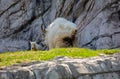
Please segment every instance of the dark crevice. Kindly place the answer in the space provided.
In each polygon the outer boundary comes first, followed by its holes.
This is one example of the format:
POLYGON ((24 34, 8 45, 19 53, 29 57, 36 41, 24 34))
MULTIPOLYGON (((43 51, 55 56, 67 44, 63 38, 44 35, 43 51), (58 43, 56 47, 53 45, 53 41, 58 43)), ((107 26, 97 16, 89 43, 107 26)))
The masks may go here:
POLYGON ((29 25, 36 19, 35 16, 35 5, 33 5, 33 11, 32 12, 31 19, 26 22, 25 24, 21 25, 18 29, 13 32, 13 34, 15 34, 21 31, 27 27, 29 25))
POLYGON ((3 38, 9 37, 11 35, 16 34, 20 32, 26 28, 27 28, 27 26, 31 24, 35 19, 35 17, 34 15, 31 19, 24 24, 22 25, 11 33, 12 34, 8 34, 2 37, 3 38))
MULTIPOLYGON (((50 7, 46 9, 43 13, 36 16, 35 14, 35 9, 36 7, 33 6, 33 13, 32 13, 32 16, 31 19, 26 22, 26 23, 25 23, 15 30, 14 30, 15 31, 9 34, 7 34, 1 38, 6 38, 6 37, 9 37, 10 35, 12 35, 12 34, 16 34, 22 31, 22 30, 24 30, 25 28, 27 28, 28 25, 30 25, 35 19, 38 19, 39 17, 43 16, 44 13, 46 13, 49 10, 50 7)), ((45 23, 44 23, 45 24, 45 23)), ((45 26, 46 26, 46 25, 45 26)))
POLYGON ((120 44, 119 46, 110 47, 110 49, 115 49, 120 48, 120 44))
POLYGON ((50 5, 49 8, 48 8, 42 13, 36 16, 35 15, 35 19, 38 19, 39 17, 43 17, 43 16, 51 7, 50 5))
POLYGON ((93 7, 94 9, 95 1, 92 0, 90 5, 89 6, 87 10, 87 14, 91 12, 89 11, 92 11, 93 7))
POLYGON ((118 17, 120 21, 120 11, 118 11, 118 17))
POLYGON ((33 21, 34 21, 35 17, 32 17, 29 21, 24 24, 25 25, 20 26, 20 28, 19 28, 12 33, 15 34, 21 31, 26 28, 26 26, 30 25, 33 21))
POLYGON ((72 8, 72 14, 73 20, 71 20, 75 23, 76 20, 78 16, 77 17, 75 13, 78 11, 76 11, 76 7, 77 3, 76 2, 72 5, 74 6, 76 6, 72 8))
POLYGON ((78 4, 76 0, 75 1, 74 6, 76 7, 73 7, 73 22, 75 22, 78 17, 79 17, 80 13, 84 10, 86 5, 88 1, 89 0, 85 0, 79 3, 78 4), (79 5, 79 7, 76 6, 79 5))
POLYGON ((86 46, 90 44, 94 41, 99 39, 101 37, 109 37, 109 35, 102 35, 94 37, 91 41, 83 45, 82 46, 82 47, 86 46))
POLYGON ((0 16, 1 16, 7 11, 14 6, 22 0, 19 0, 9 6, 8 8, 1 13, 0 12, 0 16))
POLYGON ((71 6, 74 6, 74 1, 72 4, 72 1, 69 5, 69 7, 66 7, 69 9, 67 13, 68 14, 64 16, 69 16, 72 12, 74 8, 71 6), (70 9, 68 8, 71 7, 70 9))
MULTIPOLYGON (((36 4, 40 9, 42 12, 42 13, 35 17, 38 18, 41 16, 42 21, 43 23, 43 27, 45 27, 46 29, 47 26, 44 20, 43 14, 44 15, 51 7, 51 5, 46 8, 45 7, 45 1, 43 0, 36 0, 36 4)), ((51 0, 50 1, 51 3, 51 0)), ((42 26, 41 25, 41 27, 42 27, 42 26)))
POLYGON ((119 32, 115 32, 111 35, 118 34, 120 33, 120 32, 118 31, 119 32))
POLYGON ((20 11, 21 10, 17 10, 17 11, 12 12, 8 15, 10 16, 20 11))
POLYGON ((46 28, 47 27, 47 23, 46 25, 43 15, 52 7, 47 8, 42 14, 41 14, 37 16, 38 19, 41 15, 41 17, 43 24, 41 25, 44 25, 40 27, 44 28, 42 27, 46 28))
POLYGON ((61 3, 62 6, 60 10, 56 13, 56 17, 60 17, 63 11, 62 11, 64 7, 65 3, 66 0, 63 0, 62 5, 61 3))
POLYGON ((31 72, 33 72, 34 78, 37 79, 36 73, 33 71, 31 69, 31 72))
POLYGON ((44 0, 36 0, 36 4, 39 9, 40 7, 41 12, 44 13, 45 9, 45 5, 44 0))
POLYGON ((40 0, 36 0, 37 7, 38 6, 40 5, 40 0))
POLYGON ((43 19, 42 17, 43 24, 42 22, 41 29, 42 31, 44 36, 45 36, 46 30, 45 31, 46 27, 43 19))
POLYGON ((49 7, 46 7, 45 3, 48 3, 44 1, 46 0, 36 0, 36 8, 39 10, 40 9, 41 11, 41 15, 43 15, 51 6, 51 0, 48 1, 50 1, 50 5, 49 6, 47 5, 49 7), (39 9, 38 9, 38 8, 39 8, 39 9))
POLYGON ((86 5, 88 2, 88 0, 85 0, 83 6, 84 9, 83 10, 85 9, 86 5))
POLYGON ((75 4, 77 4, 79 1, 80 0, 75 0, 75 4))
MULTIPOLYGON (((44 11, 43 13, 36 16, 35 14, 35 10, 36 6, 33 6, 33 9, 32 18, 29 20, 24 24, 19 27, 21 28, 19 28, 12 33, 12 34, 16 34, 27 28, 26 26, 30 25, 34 20, 40 18, 38 17, 44 16, 42 15, 48 11, 50 7, 45 10, 44 11)), ((46 27, 44 20, 43 18, 42 20, 45 27, 46 27)), ((5 36, 8 36, 6 37, 10 36, 10 34, 5 36)), ((30 39, 32 39, 32 36, 30 36, 30 39)))
POLYGON ((79 77, 80 76, 88 75, 91 76, 99 74, 104 74, 111 73, 115 73, 116 71, 116 73, 120 72, 120 70, 111 70, 107 71, 103 71, 99 72, 87 73, 80 73, 79 77))
MULTIPOLYGON (((71 9, 67 12, 67 16, 68 16, 72 13, 73 9, 73 7, 71 7, 71 9)), ((74 4, 71 4, 71 6, 74 6, 74 4)))

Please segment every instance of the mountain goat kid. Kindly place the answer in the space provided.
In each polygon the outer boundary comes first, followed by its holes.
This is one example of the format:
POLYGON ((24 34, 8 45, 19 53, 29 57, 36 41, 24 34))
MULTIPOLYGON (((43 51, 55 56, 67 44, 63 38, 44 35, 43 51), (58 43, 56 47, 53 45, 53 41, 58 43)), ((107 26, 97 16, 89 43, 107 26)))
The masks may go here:
POLYGON ((32 41, 34 42, 30 41, 30 46, 31 46, 30 50, 37 51, 38 50, 42 50, 42 48, 38 43, 37 45, 36 41, 32 41))
POLYGON ((52 22, 45 30, 46 31, 45 36, 45 41, 46 45, 50 48, 48 49, 57 48, 68 47, 72 47, 76 45, 76 36, 75 38, 77 31, 77 29, 76 24, 73 23, 63 18, 58 18, 52 22))

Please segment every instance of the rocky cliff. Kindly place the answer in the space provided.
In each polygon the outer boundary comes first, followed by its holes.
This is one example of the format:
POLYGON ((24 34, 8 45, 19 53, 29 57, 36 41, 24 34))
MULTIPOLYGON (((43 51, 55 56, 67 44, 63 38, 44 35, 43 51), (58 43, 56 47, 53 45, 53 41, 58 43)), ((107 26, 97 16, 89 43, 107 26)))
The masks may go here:
POLYGON ((0 0, 0 52, 12 51, 23 50, 29 50, 30 46, 29 43, 30 39, 32 41, 37 41, 41 46, 45 47, 43 43, 42 43, 44 39, 44 35, 41 30, 41 27, 47 27, 55 18, 59 17, 63 17, 77 24, 78 30, 79 30, 77 35, 78 37, 78 46, 81 47, 86 47, 94 49, 111 48, 119 48, 120 46, 120 0, 0 0))
POLYGON ((120 53, 118 54, 117 54, 109 56, 102 56, 102 55, 98 57, 89 58, 83 59, 74 59, 66 57, 58 57, 51 61, 41 62, 36 62, 27 64, 15 65, 10 67, 2 68, 0 70, 0 79, 120 79, 120 53))

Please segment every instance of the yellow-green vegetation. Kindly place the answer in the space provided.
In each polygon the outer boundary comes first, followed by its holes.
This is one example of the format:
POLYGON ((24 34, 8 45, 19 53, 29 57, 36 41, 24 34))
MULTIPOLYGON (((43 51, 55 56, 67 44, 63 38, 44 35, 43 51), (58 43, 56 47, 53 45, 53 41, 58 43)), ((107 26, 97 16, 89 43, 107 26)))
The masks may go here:
POLYGON ((83 58, 87 57, 98 56, 100 53, 107 54, 119 53, 120 51, 120 49, 114 49, 110 50, 106 49, 102 50, 94 50, 82 48, 56 48, 58 49, 54 49, 47 51, 28 51, 12 52, 4 53, 0 54, 0 66, 8 66, 14 64, 25 62, 31 62, 35 61, 44 60, 42 61, 53 59, 54 57, 61 56, 66 56, 75 58, 79 58, 83 57, 83 58))

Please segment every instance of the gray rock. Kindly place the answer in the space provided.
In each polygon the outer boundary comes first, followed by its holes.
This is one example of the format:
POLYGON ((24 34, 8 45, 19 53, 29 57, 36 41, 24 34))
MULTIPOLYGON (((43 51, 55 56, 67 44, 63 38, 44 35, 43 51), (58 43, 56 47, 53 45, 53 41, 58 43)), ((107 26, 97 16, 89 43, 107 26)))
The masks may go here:
MULTIPOLYGON (((78 22, 80 17, 80 22, 78 23, 79 25, 78 40, 79 46, 87 47, 95 49, 112 48, 119 48, 119 45, 115 44, 115 41, 112 39, 114 39, 116 38, 112 36, 116 36, 117 33, 119 35, 120 28, 119 27, 119 20, 118 15, 119 17, 119 11, 118 7, 119 1, 115 0, 107 1, 104 2, 103 0, 99 1, 94 1, 94 0, 92 1, 88 1, 85 8, 81 13, 79 16, 77 23, 78 22), (113 5, 116 5, 114 8, 113 5), (115 2, 117 3, 114 3, 115 2), (90 7, 92 8, 89 8, 90 7)), ((119 42, 117 38, 116 41, 116 42, 119 42)))
POLYGON ((104 77, 107 79, 113 79, 112 76, 112 74, 111 74, 107 73, 109 74, 104 74, 104 77))
POLYGON ((3 70, 0 70, 0 79, 14 79, 11 73, 3 70))
POLYGON ((24 68, 21 68, 17 69, 16 71, 16 69, 8 71, 12 74, 13 78, 14 79, 35 79, 35 77, 33 73, 34 72, 32 72, 29 70, 24 68))
POLYGON ((76 79, 92 79, 91 76, 87 75, 83 76, 81 76, 78 78, 76 79))
POLYGON ((81 59, 76 58, 76 59, 65 57, 58 57, 52 60, 48 61, 41 62, 37 62, 29 64, 29 63, 25 65, 24 66, 20 64, 7 67, 0 68, 0 79, 120 79, 120 63, 119 61, 120 57, 120 53, 117 54, 109 56, 105 56, 101 58, 102 57, 97 57, 81 59), (61 62, 56 62, 59 61, 61 62))
POLYGON ((42 46, 44 50, 47 49, 47 48, 43 41, 44 41, 44 34, 41 29, 41 27, 47 27, 55 18, 59 17, 63 17, 77 24, 78 28, 78 35, 77 33, 78 41, 78 47, 83 47, 95 49, 112 48, 119 48, 120 46, 120 39, 119 41, 120 33, 120 1, 118 0, 110 0, 106 1, 102 0, 89 0, 91 1, 85 0, 36 0, 0 0, 0 48, 0 52, 14 51, 23 50, 30 50, 30 46, 29 41, 37 41, 38 44, 42 46), (1 42, 4 41, 4 43, 1 42), (13 42, 16 41, 18 42, 13 42), (10 44, 11 46, 8 45, 10 44))

